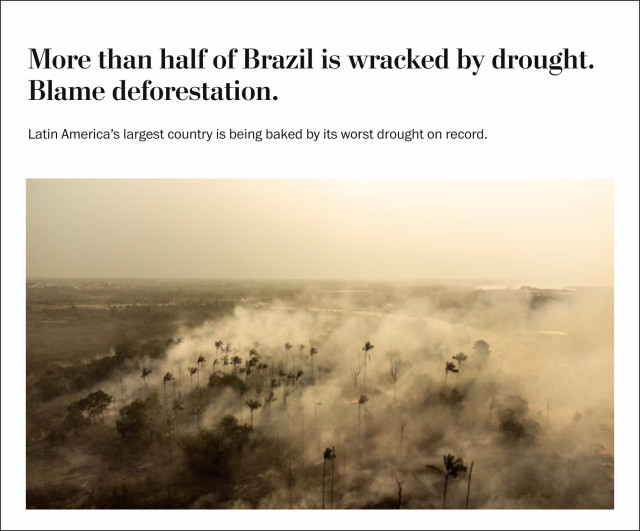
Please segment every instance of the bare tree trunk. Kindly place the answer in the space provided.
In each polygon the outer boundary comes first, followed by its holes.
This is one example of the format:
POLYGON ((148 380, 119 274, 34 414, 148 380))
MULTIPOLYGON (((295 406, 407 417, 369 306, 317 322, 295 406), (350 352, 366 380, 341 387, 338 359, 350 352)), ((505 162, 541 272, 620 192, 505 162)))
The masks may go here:
POLYGON ((466 500, 466 504, 465 508, 468 509, 469 507, 469 501, 470 489, 471 479, 473 468, 473 462, 472 460, 470 467, 468 477, 468 482, 466 500))
POLYGON ((448 479, 449 475, 445 473, 445 479, 443 495, 443 504, 442 508, 445 509, 446 507, 446 496, 448 479))
POLYGON ((334 472, 335 450, 335 446, 333 446, 332 454, 331 471, 331 492, 330 505, 330 509, 333 509, 333 503, 334 481, 334 472))
POLYGON ((326 463, 326 458, 323 458, 323 468, 322 489, 322 508, 324 511, 325 507, 325 483, 326 463))
POLYGON ((364 371, 363 382, 364 392, 365 394, 367 390, 366 386, 367 362, 367 354, 365 351, 364 362, 364 371))

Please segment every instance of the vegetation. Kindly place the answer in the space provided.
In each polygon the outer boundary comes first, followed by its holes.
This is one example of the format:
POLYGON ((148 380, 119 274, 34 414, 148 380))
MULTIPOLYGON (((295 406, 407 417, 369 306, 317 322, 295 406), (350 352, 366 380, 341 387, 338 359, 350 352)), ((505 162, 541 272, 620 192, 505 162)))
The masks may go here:
MULTIPOLYGON (((596 408, 571 414, 571 425, 563 433, 562 414, 569 409, 569 374, 563 374, 563 403, 551 427, 544 420, 554 374, 541 364, 535 367, 535 356, 546 344, 554 367, 577 366, 562 358, 567 339, 538 338, 515 327, 501 338, 498 327, 485 332, 493 344, 481 339, 488 319, 496 318, 502 327, 511 314, 503 309, 504 300, 522 297, 521 310, 534 327, 542 327, 538 313, 558 305, 563 296, 556 294, 544 304, 530 304, 530 293, 479 294, 472 290, 412 287, 409 294, 430 299, 424 314, 398 313, 410 289, 380 287, 346 296, 331 294, 332 290, 273 287, 259 284, 234 292, 223 286, 214 298, 205 286, 184 304, 172 288, 151 289, 146 311, 135 305, 121 309, 109 289, 85 290, 82 300, 71 290, 57 293, 69 306, 62 310, 40 308, 50 302, 41 293, 29 300, 28 326, 46 328, 47 320, 72 315, 78 327, 87 321, 89 312, 106 323, 116 318, 125 332, 99 350, 88 344, 80 357, 69 358, 53 353, 46 363, 29 363, 27 386, 27 506, 82 508, 387 508, 606 507, 613 497, 612 432, 606 431, 608 411, 596 408), (442 448, 451 448, 439 466, 415 467, 442 453, 442 448), (386 353, 385 365, 371 358, 373 342, 386 353), (473 461, 468 469, 458 452, 479 463, 472 488, 473 461), (181 306, 179 327, 167 321, 176 315, 173 302, 181 306), (524 359, 533 384, 521 376, 524 359), (603 446, 584 451, 592 439, 603 446), (318 494, 322 454, 322 498, 318 494), (432 327, 430 311, 441 312, 432 327), (503 352, 527 354, 509 359, 503 352), (108 300, 105 310, 92 308, 108 300), (168 320, 155 320, 162 311, 168 320), (580 474, 571 472, 580 463, 580 474), (450 372, 457 376, 453 387, 450 372)), ((52 352, 62 353, 59 336, 48 334, 52 352)), ((129 292, 117 286, 117 297, 128 300, 129 292)))

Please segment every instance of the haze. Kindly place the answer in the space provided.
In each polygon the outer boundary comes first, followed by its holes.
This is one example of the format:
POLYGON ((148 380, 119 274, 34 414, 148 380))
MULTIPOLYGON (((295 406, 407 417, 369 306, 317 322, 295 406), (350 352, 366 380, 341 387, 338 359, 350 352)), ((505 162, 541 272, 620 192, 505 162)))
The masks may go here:
POLYGON ((27 277, 145 278, 328 279, 393 280, 440 279, 491 279, 497 282, 537 284, 547 286, 586 285, 613 286, 613 180, 368 180, 364 179, 286 180, 203 180, 181 179, 159 180, 52 180, 32 179, 27 181, 27 277))

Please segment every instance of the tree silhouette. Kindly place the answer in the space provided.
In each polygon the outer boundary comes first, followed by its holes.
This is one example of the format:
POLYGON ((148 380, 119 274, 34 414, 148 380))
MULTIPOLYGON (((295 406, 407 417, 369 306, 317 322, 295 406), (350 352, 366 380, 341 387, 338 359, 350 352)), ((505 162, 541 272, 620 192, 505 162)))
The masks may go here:
POLYGON ((191 414, 196 416, 197 422, 197 430, 200 431, 200 417, 201 413, 205 410, 208 405, 204 399, 205 391, 201 389, 197 389, 192 405, 191 414))
MULTIPOLYGON (((191 389, 193 388, 192 383, 192 379, 193 375, 197 373, 198 371, 199 370, 195 367, 188 367, 188 371, 190 375, 190 385, 191 389)), ((198 384, 199 386, 199 381, 198 384)))
POLYGON ((458 385, 461 368, 462 364, 466 359, 467 361, 467 357, 463 352, 459 352, 459 353, 453 356, 452 359, 456 360, 458 363, 458 371, 456 379, 456 385, 458 385))
POLYGON ((471 479, 473 468, 474 462, 472 461, 469 469, 468 478, 467 491, 466 500, 466 504, 465 509, 469 509, 469 501, 470 489, 471 479))
POLYGON ((369 351, 373 349, 375 347, 368 341, 367 340, 362 349, 364 352, 364 377, 363 388, 365 393, 367 389, 366 385, 367 365, 367 358, 370 358, 369 351))
POLYGON ((331 460, 332 467, 331 480, 331 509, 333 505, 333 461, 336 457, 335 452, 335 447, 332 448, 326 448, 323 455, 323 465, 322 488, 322 509, 325 509, 325 489, 326 467, 327 460, 331 460))
MULTIPOLYGON (((203 355, 200 355, 197 360, 197 364, 199 369, 201 370, 201 365, 203 365, 206 361, 206 360, 203 355)), ((199 372, 198 374, 198 388, 199 386, 199 372)))
POLYGON ((447 361, 445 365, 445 375, 443 389, 446 393, 446 381, 448 373, 451 372, 457 373, 459 371, 458 370, 453 362, 447 361))
POLYGON ((480 339, 474 343, 473 350, 474 350, 474 354, 481 363, 487 362, 491 353, 489 344, 484 340, 480 339))
POLYGON ((369 399, 367 395, 363 394, 361 394, 359 398, 357 403, 358 405, 358 428, 359 440, 361 440, 361 407, 369 401, 369 399))
POLYGON ((163 378, 163 384, 164 400, 165 410, 167 406, 166 390, 166 386, 167 382, 169 382, 173 381, 174 383, 174 396, 175 394, 175 377, 169 372, 167 372, 163 378))
POLYGON ((149 395, 148 385, 146 377, 150 374, 151 374, 152 370, 148 368, 144 367, 143 366, 141 374, 141 378, 143 381, 145 386, 147 398, 149 395))
POLYGON ((243 359, 238 356, 234 356, 231 358, 231 362, 233 366, 234 374, 237 374, 237 365, 241 364, 243 359))
POLYGON ((456 459, 452 454, 448 454, 443 456, 444 466, 440 467, 433 465, 426 465, 427 468, 435 470, 444 476, 443 503, 442 508, 446 509, 446 500, 447 486, 449 477, 457 478, 461 474, 467 471, 467 468, 460 457, 456 459))
POLYGON ((354 390, 357 389, 357 385, 358 379, 361 369, 359 365, 356 365, 351 367, 350 372, 351 378, 353 382, 354 390))
POLYGON ((288 342, 284 344, 285 352, 284 368, 285 372, 287 370, 288 362, 288 353, 293 347, 293 345, 288 342))
POLYGON ((394 405, 398 404, 397 403, 396 394, 396 384, 398 379, 400 375, 400 370, 402 366, 402 361, 398 358, 392 358, 390 361, 390 375, 393 382, 394 390, 394 405))
POLYGON ((314 365, 313 361, 314 357, 318 353, 318 349, 314 347, 310 347, 309 351, 310 357, 310 362, 311 378, 315 383, 315 378, 314 365))
POLYGON ((174 413, 174 418, 176 429, 176 433, 179 437, 179 429, 177 413, 179 411, 184 410, 184 408, 182 405, 181 401, 178 399, 174 399, 172 408, 174 413))
POLYGON ((402 485, 405 481, 399 481, 396 477, 396 481, 398 489, 398 504, 397 509, 400 509, 402 505, 402 485))
POLYGON ((314 405, 314 429, 317 433, 318 426, 317 425, 317 414, 318 406, 322 406, 322 402, 318 402, 312 401, 314 405))
POLYGON ((89 394, 84 398, 70 404, 67 408, 68 415, 65 419, 65 427, 78 433, 90 424, 93 419, 97 418, 100 424, 102 421, 102 416, 105 411, 113 401, 113 396, 106 394, 102 389, 89 394))
POLYGON ((251 428, 253 428, 253 411, 261 407, 261 403, 257 400, 253 399, 248 399, 245 403, 250 410, 250 416, 251 428))
POLYGON ((216 356, 219 356, 219 352, 223 349, 223 344, 224 344, 222 340, 217 340, 219 341, 215 341, 214 346, 215 344, 216 352, 216 356))

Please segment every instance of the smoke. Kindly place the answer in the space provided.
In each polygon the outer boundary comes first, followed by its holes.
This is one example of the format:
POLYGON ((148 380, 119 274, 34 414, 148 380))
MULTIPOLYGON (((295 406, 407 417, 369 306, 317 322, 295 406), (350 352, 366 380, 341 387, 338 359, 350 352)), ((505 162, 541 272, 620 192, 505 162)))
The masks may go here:
POLYGON ((253 429, 233 491, 224 499, 212 492, 199 497, 191 506, 233 508, 321 508, 323 503, 334 508, 397 508, 398 482, 402 483, 402 508, 442 508, 445 481, 443 455, 452 454, 474 469, 469 483, 468 472, 447 480, 446 508, 465 508, 469 492, 469 508, 611 508, 613 504, 613 290, 542 291, 533 289, 484 291, 452 288, 417 290, 384 286, 367 290, 329 291, 309 289, 297 297, 238 304, 232 314, 195 328, 182 327, 163 359, 137 361, 100 386, 116 394, 116 404, 106 422, 114 422, 122 405, 147 394, 139 369, 147 366, 149 392, 159 395, 179 434, 214 428, 225 414, 233 414, 242 424, 252 422, 247 400, 258 400, 261 406, 253 412, 253 429), (445 371, 446 363, 461 351, 468 357, 461 363, 455 360, 455 371, 445 371), (246 390, 220 383, 225 376, 246 384, 246 390), (336 459, 324 459, 325 448, 335 449, 336 459), (481 339, 490 346, 488 356, 476 343, 481 339), (162 377, 170 371, 176 379, 164 385, 162 377), (392 367, 396 361, 395 401, 392 367), (362 350, 367 341, 374 345, 372 350, 362 350), (170 410, 176 400, 182 409, 170 410), (188 367, 198 368, 190 377, 188 367))
MULTIPOLYGON (((612 303, 610 291, 541 292, 509 290, 476 293, 471 305, 455 302, 469 294, 455 291, 433 297, 409 297, 400 304, 365 304, 348 294, 307 293, 298 300, 273 301, 253 307, 238 306, 231 316, 180 332, 181 342, 169 350, 165 366, 186 371, 200 354, 207 358, 200 385, 213 373, 236 374, 250 386, 245 397, 255 397, 263 406, 253 413, 256 436, 276 438, 285 460, 296 464, 299 483, 321 484, 324 447, 337 447, 334 465, 334 503, 343 509, 396 504, 398 480, 402 480, 406 507, 440 507, 444 479, 426 468, 427 463, 442 467, 442 456, 449 453, 474 463, 470 507, 480 508, 612 507, 613 472, 609 462, 613 444, 613 394, 612 303), (218 339, 231 346, 231 355, 243 358, 238 366, 213 365, 214 358, 224 357, 212 347, 218 339), (242 376, 252 348, 267 368, 242 376), (468 356, 456 372, 445 373, 445 363, 460 351, 468 356), (299 370, 305 373, 296 389, 279 374, 299 370), (474 350, 474 343, 482 338, 490 345, 491 352, 485 361, 474 350), (390 360, 401 359, 394 403, 390 360), (362 347, 367 340, 375 346, 365 354, 362 347), (361 368, 355 386, 351 368, 361 368), (267 404, 265 398, 272 387, 274 401, 267 404), (356 401, 365 393, 369 400, 360 406, 356 401), (314 346, 319 352, 311 359, 309 348, 314 346)), ((264 508, 289 507, 289 488, 281 470, 267 467, 255 480, 267 486, 257 506, 264 508)), ((204 412, 200 425, 207 428, 228 412, 249 423, 249 412, 235 392, 227 390, 204 412)), ((447 507, 465 507, 467 478, 448 481, 447 507)), ((295 507, 319 507, 321 489, 295 488, 295 507)), ((179 390, 187 393, 188 379, 182 373, 179 390)))

